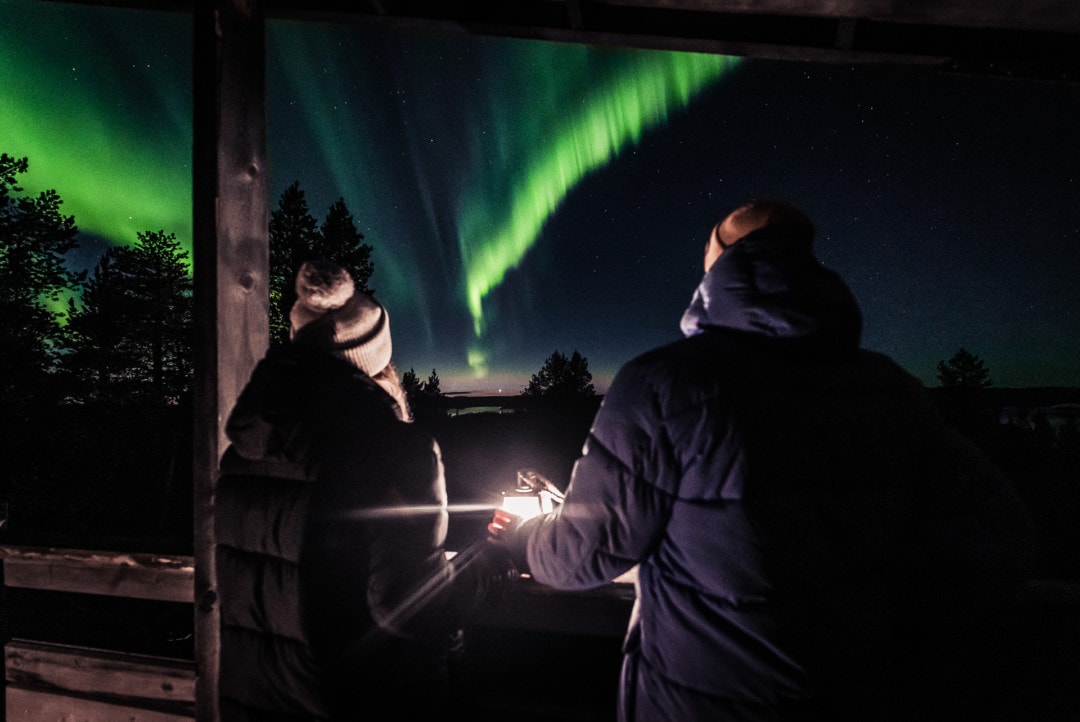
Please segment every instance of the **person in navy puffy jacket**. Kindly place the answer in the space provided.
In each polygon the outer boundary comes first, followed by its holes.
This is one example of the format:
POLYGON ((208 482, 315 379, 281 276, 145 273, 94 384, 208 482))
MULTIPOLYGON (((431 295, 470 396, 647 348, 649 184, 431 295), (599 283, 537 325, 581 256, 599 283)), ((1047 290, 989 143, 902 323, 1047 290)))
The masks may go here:
POLYGON ((636 600, 626 639, 617 717, 624 721, 884 720, 945 718, 966 704, 948 684, 931 691, 916 670, 931 665, 932 643, 947 614, 962 614, 979 600, 1006 597, 1034 560, 1030 520, 1012 485, 973 443, 944 424, 918 381, 884 355, 860 348, 862 314, 847 284, 813 256, 813 224, 804 213, 785 203, 759 201, 740 206, 712 229, 705 249, 705 273, 679 325, 685 338, 644 353, 623 366, 613 379, 571 476, 564 503, 551 514, 523 520, 498 511, 488 529, 508 545, 518 566, 543 585, 570 590, 596 588, 637 567, 636 600))

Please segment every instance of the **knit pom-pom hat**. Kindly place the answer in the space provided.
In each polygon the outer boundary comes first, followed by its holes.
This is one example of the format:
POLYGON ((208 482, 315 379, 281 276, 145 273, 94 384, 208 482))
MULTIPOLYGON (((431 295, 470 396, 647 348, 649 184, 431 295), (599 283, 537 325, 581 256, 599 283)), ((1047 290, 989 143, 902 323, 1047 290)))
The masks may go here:
POLYGON ((345 269, 329 260, 304 262, 297 275, 296 286, 297 299, 290 312, 290 337, 295 341, 322 349, 351 363, 369 376, 374 376, 387 367, 391 360, 392 348, 388 316, 386 309, 365 293, 356 292, 353 280, 345 269))

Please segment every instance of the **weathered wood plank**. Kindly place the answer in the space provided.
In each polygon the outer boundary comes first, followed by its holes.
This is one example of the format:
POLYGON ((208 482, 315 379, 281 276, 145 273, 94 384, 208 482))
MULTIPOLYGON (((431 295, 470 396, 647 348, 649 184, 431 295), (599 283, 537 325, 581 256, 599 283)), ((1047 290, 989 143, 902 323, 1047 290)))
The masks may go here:
POLYGON ((3 562, 5 586, 126 597, 160 601, 193 602, 194 561, 192 557, 88 550, 9 546, 0 546, 0 558, 3 562))
POLYGON ((7 722, 77 721, 82 722, 187 722, 195 719, 194 714, 185 715, 128 707, 123 705, 71 697, 43 691, 8 687, 5 697, 7 722))
POLYGON ((5 676, 7 684, 7 719, 77 719, 81 720, 160 719, 194 719, 196 678, 194 662, 14 639, 5 646, 5 676))

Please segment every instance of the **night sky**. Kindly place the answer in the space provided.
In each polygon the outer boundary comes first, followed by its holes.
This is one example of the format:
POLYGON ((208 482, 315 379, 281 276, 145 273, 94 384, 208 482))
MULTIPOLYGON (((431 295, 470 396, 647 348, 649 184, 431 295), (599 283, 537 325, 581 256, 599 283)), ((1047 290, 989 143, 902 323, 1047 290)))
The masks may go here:
MULTIPOLYGON (((268 118, 272 208, 286 186, 298 180, 318 220, 340 195, 373 249, 375 294, 389 308, 398 370, 438 371, 444 391, 499 388, 516 394, 553 351, 585 354, 602 390, 607 375, 635 354, 678 337, 678 321, 701 275, 702 249, 712 224, 751 195, 785 198, 805 209, 818 224, 818 257, 847 279, 864 310, 864 346, 887 353, 929 385, 936 385, 936 364, 963 347, 984 359, 998 387, 1080 386, 1080 140, 1080 86, 929 73, 914 68, 801 64, 476 37, 403 35, 379 29, 270 21, 268 25, 268 118)), ((138 231, 164 229, 191 245, 191 19, 178 15, 0 0, 0 151, 31 159, 26 191, 56 188, 82 231, 82 263, 93 263, 108 243, 134 243, 138 231)))

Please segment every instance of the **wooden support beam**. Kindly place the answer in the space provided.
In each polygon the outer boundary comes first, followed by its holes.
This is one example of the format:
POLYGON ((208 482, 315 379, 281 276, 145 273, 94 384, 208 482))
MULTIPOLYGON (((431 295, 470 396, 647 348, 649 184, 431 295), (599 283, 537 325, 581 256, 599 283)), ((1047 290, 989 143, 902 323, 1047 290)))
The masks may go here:
POLYGON ((214 546, 213 500, 218 463, 225 446, 224 424, 239 392, 268 345, 269 203, 265 108, 265 24, 261 0, 198 0, 194 14, 194 126, 193 179, 194 273, 196 306, 194 495, 195 603, 196 654, 200 672, 197 700, 198 718, 205 722, 218 721, 219 623, 214 546))

